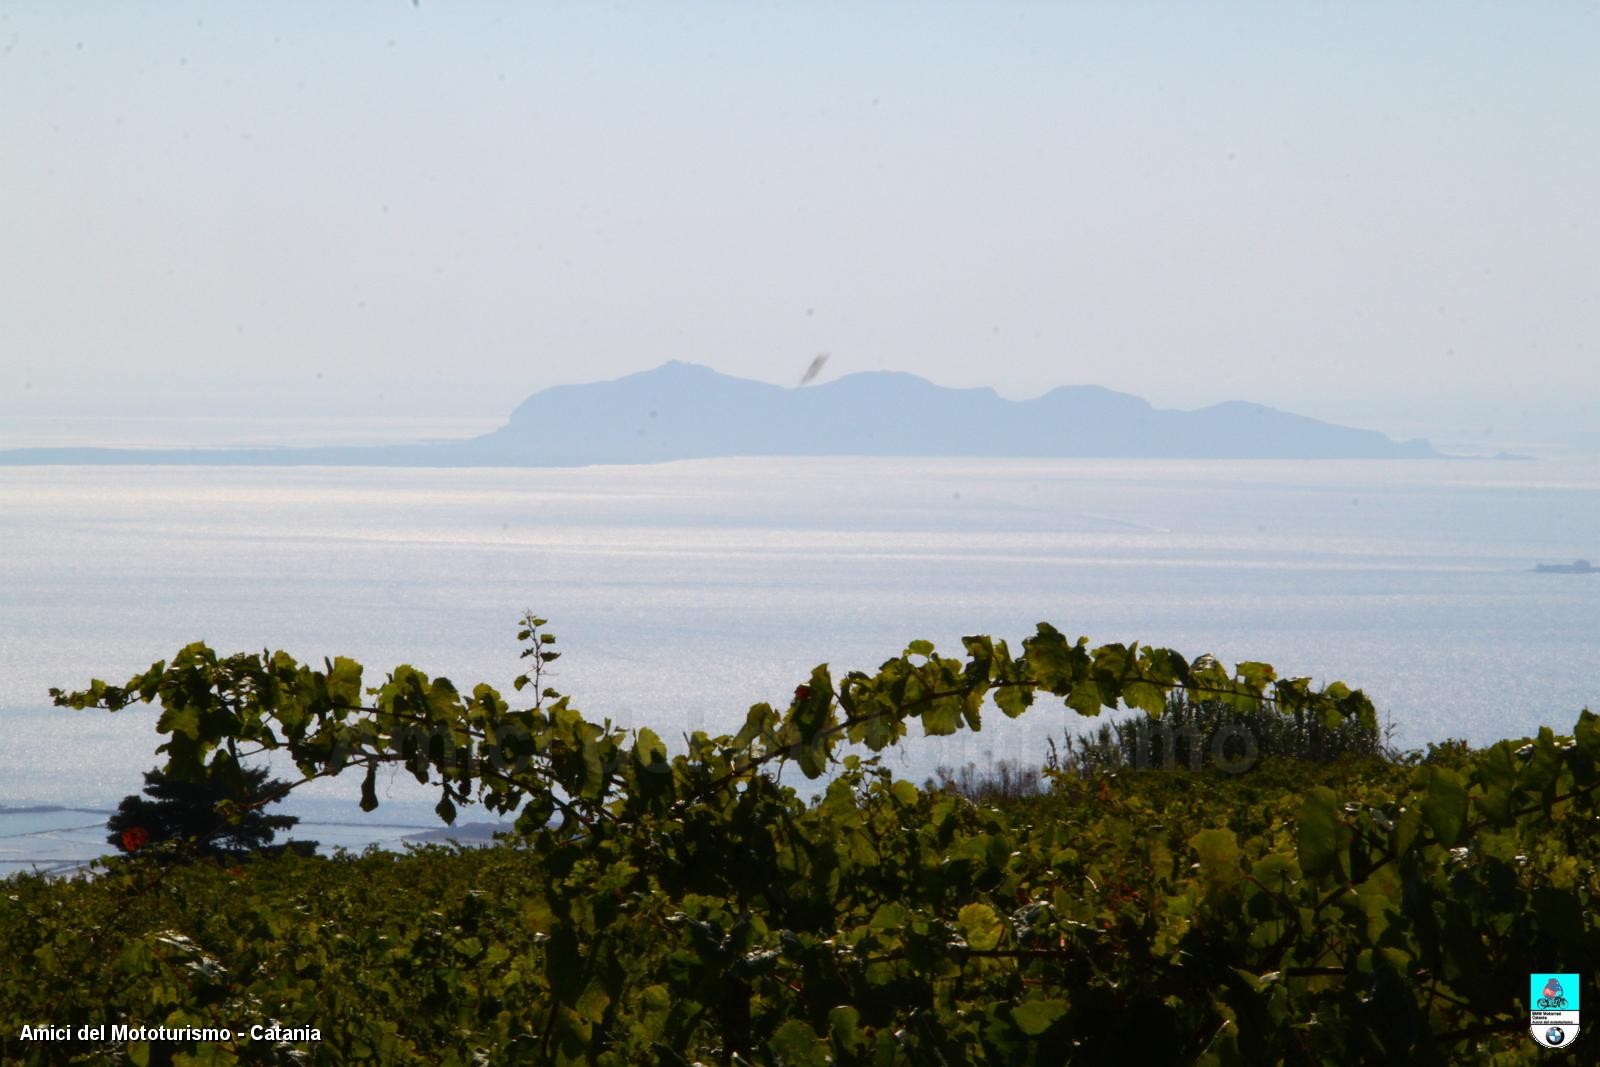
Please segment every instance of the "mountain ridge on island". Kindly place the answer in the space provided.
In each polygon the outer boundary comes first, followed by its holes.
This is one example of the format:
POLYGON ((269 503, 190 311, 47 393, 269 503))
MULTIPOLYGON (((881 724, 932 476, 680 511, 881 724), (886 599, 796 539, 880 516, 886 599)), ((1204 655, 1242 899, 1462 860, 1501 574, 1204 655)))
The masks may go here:
POLYGON ((1439 455, 1425 439, 1397 442, 1376 431, 1341 426, 1251 403, 1232 401, 1194 410, 1158 409, 1137 397, 1096 386, 1062 386, 1030 400, 1007 401, 990 388, 946 388, 907 372, 860 372, 799 389, 725 375, 702 365, 674 361, 611 381, 555 386, 539 391, 517 405, 504 426, 476 438, 420 444, 230 449, 131 449, 67 447, 0 450, 0 465, 78 464, 486 467, 556 467, 750 456, 893 456, 910 457, 1283 459, 1433 458, 1439 455))

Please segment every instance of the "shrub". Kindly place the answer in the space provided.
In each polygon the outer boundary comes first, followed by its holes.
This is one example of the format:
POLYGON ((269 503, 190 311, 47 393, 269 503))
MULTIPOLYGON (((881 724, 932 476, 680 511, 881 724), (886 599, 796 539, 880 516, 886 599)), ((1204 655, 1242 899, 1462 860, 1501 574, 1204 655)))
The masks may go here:
POLYGON ((1139 715, 1080 733, 1066 733, 1063 753, 1052 741, 1046 769, 1091 775, 1119 769, 1161 769, 1213 767, 1237 773, 1248 770, 1263 758, 1322 763, 1345 757, 1391 759, 1398 757, 1388 744, 1383 730, 1356 717, 1346 718, 1330 728, 1316 716, 1302 713, 1288 714, 1266 703, 1241 711, 1215 700, 1195 700, 1183 692, 1170 693, 1161 716, 1139 715))

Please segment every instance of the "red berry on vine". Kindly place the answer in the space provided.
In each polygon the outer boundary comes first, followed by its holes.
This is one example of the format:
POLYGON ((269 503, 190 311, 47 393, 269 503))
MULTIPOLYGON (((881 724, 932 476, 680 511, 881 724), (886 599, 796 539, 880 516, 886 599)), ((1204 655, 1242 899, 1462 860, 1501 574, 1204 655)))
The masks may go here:
POLYGON ((810 689, 808 685, 803 684, 796 687, 794 694, 794 702, 801 703, 809 699, 810 693, 810 689))
POLYGON ((123 849, 128 852, 135 852, 149 842, 149 833, 145 828, 136 826, 127 829, 122 833, 121 840, 123 849))

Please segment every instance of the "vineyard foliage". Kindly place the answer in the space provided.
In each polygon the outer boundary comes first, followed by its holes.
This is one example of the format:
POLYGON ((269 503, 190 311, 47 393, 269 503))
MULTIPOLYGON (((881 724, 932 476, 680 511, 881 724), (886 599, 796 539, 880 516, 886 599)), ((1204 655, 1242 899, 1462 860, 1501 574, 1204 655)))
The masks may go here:
POLYGON ((27 965, 0 973, 0 1038, 6 1063, 129 1055, 135 1062, 304 1062, 910 1064, 1533 1062, 1523 995, 1533 970, 1595 973, 1600 934, 1595 915, 1600 719, 1584 711, 1572 732, 1407 760, 1267 761, 1248 773, 1131 770, 1055 777, 1049 793, 993 807, 896 779, 873 757, 919 723, 923 734, 949 734, 1051 699, 1084 716, 1122 704, 1159 715, 1172 694, 1337 725, 1351 719, 1375 728, 1373 705, 1360 691, 1153 648, 1073 642, 1043 623, 1014 657, 1004 642, 969 636, 958 658, 918 641, 874 672, 814 670, 782 711, 760 703, 733 736, 693 735, 675 756, 655 733, 589 720, 547 684, 554 639, 530 616, 521 631, 533 701, 519 710, 485 684, 466 692, 404 665, 369 690, 353 660, 305 666, 283 653, 221 657, 199 643, 127 682, 54 694, 60 705, 113 709, 158 701, 167 775, 231 777, 263 750, 286 752, 305 781, 350 770, 363 776, 362 807, 375 808, 377 768, 397 763, 437 790, 443 820, 470 802, 517 816, 517 839, 492 849, 176 864, 117 858, 88 880, 11 879, 0 889, 0 952, 27 965), (104 1024, 319 1027, 320 1042, 38 1045, 18 1040, 21 1026, 104 1024), (818 784, 810 802, 773 772, 790 763, 818 784))

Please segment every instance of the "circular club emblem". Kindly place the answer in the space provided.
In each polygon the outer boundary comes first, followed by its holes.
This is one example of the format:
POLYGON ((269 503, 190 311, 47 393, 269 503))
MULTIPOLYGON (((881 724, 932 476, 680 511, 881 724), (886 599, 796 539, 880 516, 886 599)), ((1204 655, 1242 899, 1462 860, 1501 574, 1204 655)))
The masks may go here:
POLYGON ((1536 974, 1530 976, 1530 993, 1528 1001, 1530 1012, 1531 1035, 1537 1044, 1550 1049, 1570 1047, 1580 1035, 1580 998, 1581 988, 1579 974, 1561 974, 1536 974))

